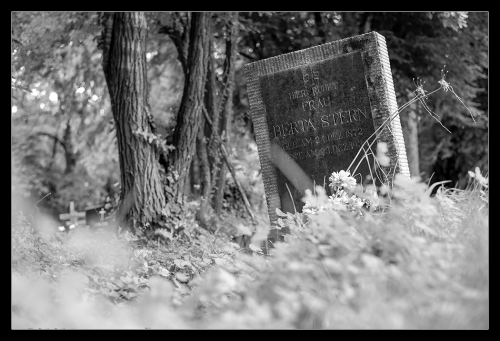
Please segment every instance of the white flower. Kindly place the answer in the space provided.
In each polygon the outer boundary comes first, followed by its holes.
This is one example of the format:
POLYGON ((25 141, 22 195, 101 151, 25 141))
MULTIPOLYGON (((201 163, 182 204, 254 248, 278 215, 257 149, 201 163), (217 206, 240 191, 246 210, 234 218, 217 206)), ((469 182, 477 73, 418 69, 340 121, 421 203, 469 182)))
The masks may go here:
POLYGON ((329 179, 330 181, 330 186, 334 190, 336 190, 342 188, 350 190, 354 189, 356 185, 356 180, 352 177, 351 176, 349 171, 345 171, 341 170, 340 172, 333 172, 329 179))
POLYGON ((349 199, 349 200, 348 204, 353 208, 358 208, 358 209, 362 207, 363 205, 364 204, 362 200, 355 195, 352 195, 349 199))
POLYGON ((475 169, 475 173, 471 172, 473 171, 468 171, 469 176, 476 179, 481 185, 487 188, 488 186, 488 178, 483 177, 478 166, 475 169))
POLYGON ((303 205, 302 211, 303 213, 311 215, 312 214, 316 214, 319 210, 318 206, 316 206, 312 204, 308 201, 306 201, 304 207, 303 205))

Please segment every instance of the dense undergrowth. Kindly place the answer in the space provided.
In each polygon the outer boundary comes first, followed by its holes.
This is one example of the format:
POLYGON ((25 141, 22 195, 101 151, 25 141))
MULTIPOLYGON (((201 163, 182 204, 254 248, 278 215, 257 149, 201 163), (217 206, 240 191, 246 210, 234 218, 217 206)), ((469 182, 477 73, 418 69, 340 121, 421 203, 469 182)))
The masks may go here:
POLYGON ((256 226, 234 218, 225 218, 225 228, 214 234, 198 227, 192 215, 186 216, 183 230, 176 234, 161 233, 148 240, 124 232, 76 230, 58 240, 49 235, 32 234, 28 219, 17 213, 12 229, 12 329, 175 328, 282 328, 387 329, 398 328, 421 329, 489 329, 488 183, 477 171, 466 190, 440 189, 432 196, 427 184, 398 177, 393 189, 377 196, 359 188, 349 192, 353 184, 340 181, 338 196, 328 198, 320 188, 305 198, 308 202, 302 214, 279 213, 278 227, 287 226, 291 232, 282 243, 277 243, 268 255, 263 255, 258 246, 268 233, 269 226, 261 220, 256 226), (249 244, 235 243, 227 231, 248 236, 249 244))

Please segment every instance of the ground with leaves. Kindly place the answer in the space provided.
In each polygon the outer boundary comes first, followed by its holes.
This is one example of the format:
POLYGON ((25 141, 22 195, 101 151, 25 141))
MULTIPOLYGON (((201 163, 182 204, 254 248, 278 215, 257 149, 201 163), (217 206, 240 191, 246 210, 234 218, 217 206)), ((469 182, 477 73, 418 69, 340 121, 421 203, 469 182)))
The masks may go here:
MULTIPOLYGON (((186 228, 168 238, 159 233, 147 240, 124 232, 77 230, 59 239, 31 233, 28 219, 18 214, 12 230, 12 325, 13 329, 160 328, 284 328, 386 329, 399 328, 422 329, 487 329, 489 325, 488 213, 488 182, 477 169, 467 190, 439 190, 435 196, 428 196, 432 190, 425 184, 399 178, 391 192, 379 197, 376 203, 371 195, 371 208, 342 205, 319 190, 314 198, 309 192, 307 213, 280 213, 279 225, 288 227, 291 233, 266 256, 259 250, 260 241, 267 235, 269 226, 260 220, 256 226, 229 216, 224 223, 233 226, 218 230, 216 235, 198 227, 192 215, 186 217, 186 228), (237 243, 229 234, 243 235, 246 242, 237 243)), ((358 198, 368 194, 358 189, 358 198)))

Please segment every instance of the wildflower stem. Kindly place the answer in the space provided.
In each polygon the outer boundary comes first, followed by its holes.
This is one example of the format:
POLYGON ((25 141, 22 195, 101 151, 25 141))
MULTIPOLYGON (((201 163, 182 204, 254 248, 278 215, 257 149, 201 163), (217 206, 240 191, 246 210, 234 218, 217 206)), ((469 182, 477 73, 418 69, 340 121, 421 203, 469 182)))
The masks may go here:
MULTIPOLYGON (((347 169, 348 172, 352 166, 354 162, 358 157, 365 144, 374 136, 378 137, 377 133, 386 126, 386 124, 394 119, 398 113, 404 109, 412 103, 418 100, 422 96, 418 95, 413 99, 408 102, 401 107, 396 110, 393 114, 384 121, 380 127, 379 127, 366 139, 353 160, 347 169)), ((371 147, 371 143, 368 147, 369 148, 371 147)))
POLYGON ((293 197, 287 183, 285 183, 286 186, 288 190, 293 206, 294 210, 294 213, 298 213, 297 212, 294 201, 293 197))
MULTIPOLYGON (((354 162, 358 157, 362 149, 364 151, 363 146, 375 135, 375 139, 369 144, 368 149, 370 149, 380 134, 382 129, 385 128, 388 123, 392 122, 399 113, 411 104, 420 99, 425 96, 423 96, 420 94, 416 96, 416 97, 409 101, 399 108, 378 127, 364 142, 360 149, 359 149, 357 154, 347 169, 349 171, 352 166, 354 162)), ((439 87, 439 88, 433 91, 424 97, 429 96, 441 89, 443 87, 439 87)), ((359 165, 359 162, 358 165, 352 173, 355 173, 359 165)))

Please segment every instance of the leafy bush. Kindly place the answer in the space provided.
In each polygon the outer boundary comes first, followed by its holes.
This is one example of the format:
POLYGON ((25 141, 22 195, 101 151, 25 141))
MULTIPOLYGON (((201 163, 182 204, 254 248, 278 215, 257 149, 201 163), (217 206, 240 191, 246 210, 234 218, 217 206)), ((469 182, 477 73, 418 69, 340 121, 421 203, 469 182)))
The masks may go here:
MULTIPOLYGON (((128 233, 78 231, 61 241, 34 237, 21 216, 13 227, 12 272, 12 328, 290 328, 387 329, 398 328, 421 329, 484 329, 489 327, 488 212, 488 181, 477 170, 467 190, 440 189, 431 197, 432 189, 417 181, 398 177, 392 190, 376 192, 354 187, 348 174, 332 176, 331 183, 337 190, 330 198, 320 188, 306 196, 307 205, 304 213, 281 213, 277 224, 291 229, 284 242, 276 244, 268 256, 263 256, 257 245, 268 233, 269 225, 258 223, 250 248, 243 249, 224 234, 214 235, 191 223, 187 232, 172 238, 155 239, 145 245, 128 233)), ((253 228, 239 225, 238 234, 250 234, 253 228)))

